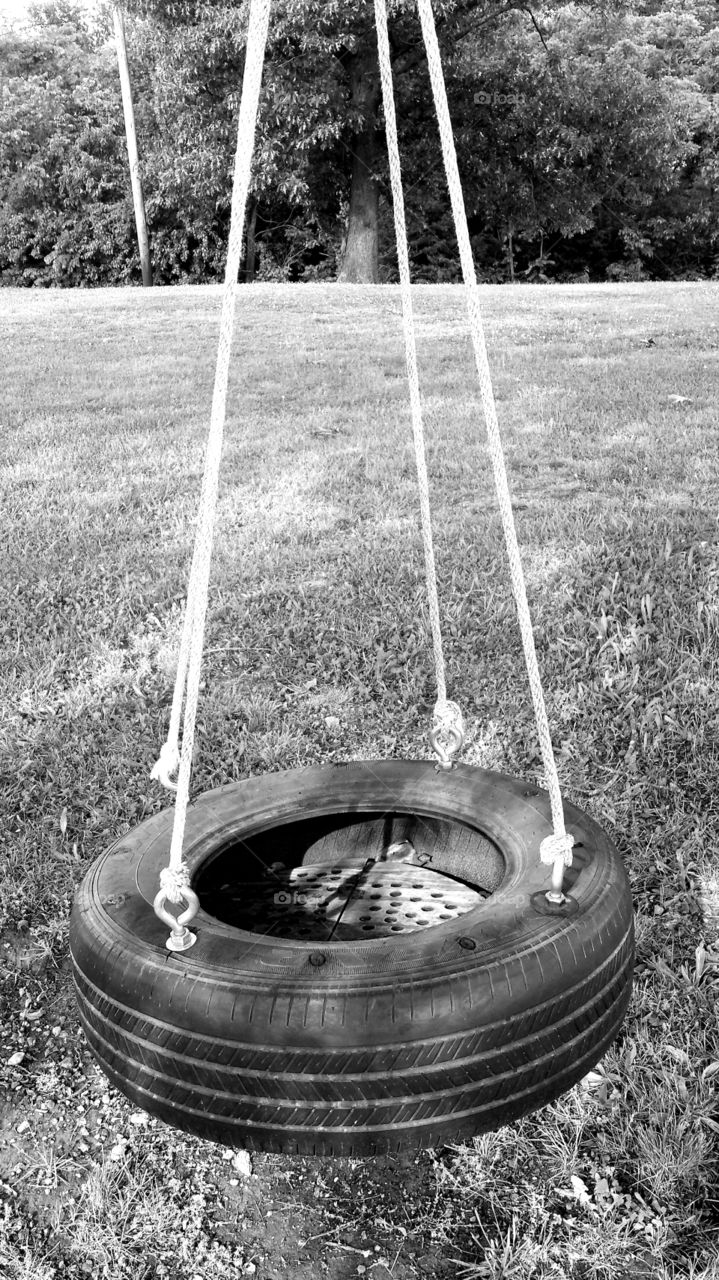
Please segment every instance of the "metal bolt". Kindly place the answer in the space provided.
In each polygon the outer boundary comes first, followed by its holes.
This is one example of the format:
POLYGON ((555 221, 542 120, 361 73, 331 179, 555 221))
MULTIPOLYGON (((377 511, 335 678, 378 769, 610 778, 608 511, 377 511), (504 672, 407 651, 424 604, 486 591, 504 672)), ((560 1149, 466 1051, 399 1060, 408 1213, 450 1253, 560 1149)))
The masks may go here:
POLYGON ((173 930, 165 943, 166 948, 174 952, 181 952, 187 950, 196 943, 197 937, 195 933, 184 927, 182 927, 177 930, 173 930))

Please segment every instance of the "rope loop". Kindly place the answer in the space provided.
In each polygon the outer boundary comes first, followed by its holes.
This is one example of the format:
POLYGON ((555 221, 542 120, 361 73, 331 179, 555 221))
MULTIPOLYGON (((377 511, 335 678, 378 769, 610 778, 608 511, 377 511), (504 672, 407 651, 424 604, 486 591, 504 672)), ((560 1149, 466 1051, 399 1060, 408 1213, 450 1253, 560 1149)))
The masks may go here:
POLYGON ((162 746, 159 758, 150 772, 151 779, 159 780, 162 786, 171 791, 177 791, 177 784, 170 779, 170 774, 174 773, 179 769, 180 759, 180 753, 177 743, 172 743, 168 740, 162 746))
POLYGON ((565 867, 571 866, 573 860, 572 849, 575 842, 574 837, 566 832, 562 834, 553 833, 542 840, 540 846, 540 858, 543 864, 554 865, 560 860, 565 867))
POLYGON ((375 19, 395 230, 400 286, 406 364, 424 554, 428 609, 432 639, 437 697, 434 725, 429 735, 432 748, 438 758, 437 769, 448 770, 452 768, 452 756, 461 749, 464 737, 461 713, 456 704, 447 702, 446 681, 432 525, 422 405, 411 288, 411 274, 392 72, 386 0, 375 0, 375 19), (437 724, 437 707, 443 712, 437 724))
POLYGON ((173 951, 186 950, 196 938, 185 926, 199 910, 199 899, 190 887, 189 874, 183 864, 183 843, 188 805, 211 565, 235 312, 237 283, 242 251, 244 221, 251 176, 251 165, 268 29, 271 0, 250 0, 245 62, 238 122, 230 217, 230 229, 221 310, 214 387, 194 545, 168 738, 150 775, 176 794, 168 868, 161 873, 161 887, 154 901, 155 913, 172 929, 166 945, 173 951), (175 919, 165 908, 166 901, 189 904, 175 919), (177 785, 170 780, 170 774, 179 769, 177 785), (183 722, 181 751, 178 746, 181 717, 183 722))
POLYGON ((571 847, 565 834, 563 805, 534 638, 494 395, 479 300, 479 292, 466 211, 457 161, 456 149, 432 4, 432 0, 416 0, 419 14, 435 106, 465 289, 470 332, 474 351, 489 448, 505 542, 511 583, 516 605, 546 782, 550 800, 553 828, 557 843, 547 847, 546 860, 554 863, 557 893, 561 892, 561 872, 571 847))
POLYGON ((433 726, 429 733, 430 743, 434 752, 438 758, 437 768, 447 771, 452 768, 453 758, 462 748, 464 743, 465 731, 461 709, 457 703, 445 698, 436 701, 433 713, 433 726))

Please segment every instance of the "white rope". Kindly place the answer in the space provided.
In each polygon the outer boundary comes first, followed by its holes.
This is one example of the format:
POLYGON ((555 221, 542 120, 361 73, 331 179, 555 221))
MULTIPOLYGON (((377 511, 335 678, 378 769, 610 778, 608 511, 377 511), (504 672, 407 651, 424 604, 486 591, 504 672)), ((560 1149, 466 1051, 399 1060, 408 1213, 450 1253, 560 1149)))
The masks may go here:
MULTIPOLYGON (((183 872, 182 851, 190 784, 216 506, 234 318, 235 297, 271 0, 251 0, 233 185, 230 232, 211 419, 197 523, 196 535, 168 737, 151 774, 171 786, 169 775, 180 762, 169 865, 162 885, 174 899, 189 882, 183 872), (183 693, 185 705, 181 751, 179 747, 179 725, 183 693)), ((500 509, 553 818, 554 835, 542 844, 542 857, 548 861, 550 852, 556 871, 571 858, 571 837, 565 832, 562 802, 540 678, 489 371, 470 242, 432 9, 430 0, 418 0, 467 295, 467 304, 500 509)), ((429 502, 411 301, 408 256, 384 0, 375 0, 380 58, 398 246, 406 352, 419 487, 438 696, 435 717, 442 725, 456 706, 447 701, 429 507, 429 502)))
MULTIPOLYGON (((179 770, 169 865, 168 871, 180 872, 191 775, 209 581, 234 319, 236 286, 241 257, 245 214, 269 19, 270 0, 251 0, 233 182, 230 229, 211 417, 197 521, 196 534, 168 736, 152 774, 170 785, 168 775, 179 762, 179 770), (181 751, 179 747, 179 727, 183 694, 185 702, 181 751)), ((166 875, 163 886, 173 893, 178 893, 187 878, 166 875)))
POLYGON ((205 542, 199 535, 200 522, 205 508, 208 479, 208 464, 219 469, 219 456, 214 453, 210 458, 209 439, 201 487, 197 520, 198 530, 193 550, 181 639, 167 738, 161 749, 159 758, 151 771, 150 778, 157 779, 168 789, 176 792, 179 786, 170 780, 170 774, 176 772, 180 763, 179 734, 193 632, 197 624, 198 608, 198 584, 201 573, 205 542))
POLYGON ((419 492, 428 604, 432 637, 437 696, 434 711, 434 728, 443 733, 455 728, 461 733, 463 729, 461 710, 456 703, 447 701, 446 679, 441 630, 424 436, 415 336, 406 223, 390 54, 386 0, 375 0, 375 13, 379 60, 393 205, 400 283, 406 363, 410 397, 411 417, 419 492))
POLYGON ((508 556, 511 581, 516 604, 546 781, 549 792, 555 843, 546 847, 545 858, 551 848, 554 866, 567 863, 567 850, 571 861, 571 837, 566 833, 562 800, 537 658, 531 621, 492 386, 481 315, 477 283, 438 42, 432 9, 431 0, 418 0, 418 8, 426 51, 459 250, 470 325, 498 501, 508 556))
POLYGON ((160 871, 160 886, 169 900, 175 903, 181 902, 190 886, 190 877, 188 868, 185 864, 181 864, 177 867, 166 867, 160 871))
POLYGON ((559 835, 555 833, 544 838, 540 844, 540 858, 543 863, 553 864, 561 859, 566 866, 572 866, 572 849, 574 842, 573 838, 570 834, 559 835))

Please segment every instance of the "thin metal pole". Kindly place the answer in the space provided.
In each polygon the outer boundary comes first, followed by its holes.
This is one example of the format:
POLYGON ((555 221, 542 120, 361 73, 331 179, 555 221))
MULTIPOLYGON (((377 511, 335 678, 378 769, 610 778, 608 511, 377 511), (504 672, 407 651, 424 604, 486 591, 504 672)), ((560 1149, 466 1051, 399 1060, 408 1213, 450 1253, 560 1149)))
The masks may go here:
POLYGON ((142 272, 143 286, 152 286, 152 274, 149 243, 140 173, 133 106, 123 18, 120 7, 116 6, 112 9, 122 96, 127 147, 131 181, 139 252, 142 272))

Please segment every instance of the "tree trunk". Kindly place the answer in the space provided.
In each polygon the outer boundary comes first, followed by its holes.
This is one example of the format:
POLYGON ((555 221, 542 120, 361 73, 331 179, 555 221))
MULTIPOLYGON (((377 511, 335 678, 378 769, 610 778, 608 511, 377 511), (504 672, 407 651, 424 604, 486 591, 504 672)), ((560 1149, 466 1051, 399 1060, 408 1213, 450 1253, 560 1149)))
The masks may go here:
POLYGON ((122 10, 116 5, 112 11, 116 43, 126 134, 126 138, 137 234, 139 254, 142 274, 143 286, 148 287, 152 285, 152 274, 149 243, 140 173, 131 88, 122 10))
POLYGON ((351 145, 352 163, 349 215, 346 239, 337 280, 344 283, 377 283, 379 279, 378 220, 379 206, 379 189, 375 178, 380 148, 380 137, 376 124, 376 116, 381 94, 376 48, 369 40, 349 60, 352 107, 363 112, 364 126, 353 138, 351 145))
POLYGON ((244 282, 249 283, 254 282, 256 270, 256 229, 258 206, 257 200, 252 199, 248 212, 247 223, 245 261, 243 276, 244 282))
POLYGON ((506 239, 507 255, 507 260, 509 279, 511 283, 515 282, 514 242, 514 229, 511 223, 508 226, 506 239))

